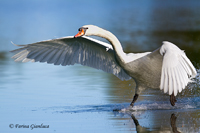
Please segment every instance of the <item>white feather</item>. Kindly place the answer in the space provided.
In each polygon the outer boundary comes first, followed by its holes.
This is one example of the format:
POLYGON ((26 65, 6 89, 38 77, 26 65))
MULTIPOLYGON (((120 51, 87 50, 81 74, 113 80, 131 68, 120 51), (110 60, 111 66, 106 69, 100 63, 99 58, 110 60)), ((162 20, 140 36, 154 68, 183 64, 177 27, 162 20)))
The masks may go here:
POLYGON ((161 47, 160 50, 160 54, 163 55, 163 61, 161 77, 160 88, 161 90, 163 87, 163 83, 164 85, 164 91, 166 94, 168 91, 170 96, 173 92, 175 96, 176 96, 179 91, 180 93, 190 81, 191 77, 195 77, 196 73, 196 71, 192 64, 183 51, 181 50, 175 45, 169 42, 165 41, 161 47))

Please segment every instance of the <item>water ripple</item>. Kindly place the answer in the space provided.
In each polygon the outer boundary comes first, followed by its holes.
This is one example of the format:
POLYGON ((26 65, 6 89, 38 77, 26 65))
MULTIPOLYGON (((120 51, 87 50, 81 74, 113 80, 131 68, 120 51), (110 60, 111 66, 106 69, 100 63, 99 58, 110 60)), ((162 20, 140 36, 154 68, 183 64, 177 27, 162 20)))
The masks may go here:
POLYGON ((98 105, 90 105, 72 106, 57 106, 43 109, 46 110, 53 110, 54 113, 75 113, 94 112, 108 112, 117 111, 125 113, 126 112, 144 111, 147 110, 176 110, 195 109, 200 109, 200 103, 197 101, 200 101, 200 97, 195 97, 193 98, 185 98, 179 99, 179 103, 178 101, 175 106, 170 106, 172 105, 168 102, 170 101, 157 101, 159 102, 151 101, 143 101, 136 103, 133 107, 129 107, 129 103, 112 104, 98 105))

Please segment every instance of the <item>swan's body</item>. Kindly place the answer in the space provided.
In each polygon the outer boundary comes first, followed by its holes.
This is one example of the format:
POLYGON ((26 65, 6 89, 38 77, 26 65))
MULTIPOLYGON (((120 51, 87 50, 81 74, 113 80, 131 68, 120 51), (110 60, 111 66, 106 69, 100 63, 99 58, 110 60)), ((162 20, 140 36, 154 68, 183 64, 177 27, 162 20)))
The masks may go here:
POLYGON ((162 46, 156 50, 152 52, 138 53, 137 54, 131 53, 128 54, 124 53, 121 45, 118 39, 110 32, 93 25, 87 25, 80 28, 78 34, 74 37, 67 37, 44 41, 26 45, 17 45, 23 47, 12 51, 18 53, 12 57, 17 59, 14 61, 20 61, 25 62, 29 61, 53 63, 55 65, 73 65, 77 63, 95 68, 100 69, 106 72, 113 74, 122 80, 128 80, 132 78, 136 81, 136 89, 134 98, 131 104, 132 106, 137 99, 139 94, 146 88, 155 88, 163 90, 166 94, 168 92, 170 96, 170 103, 174 106, 176 101, 175 97, 177 93, 182 91, 191 80, 191 78, 195 77, 197 73, 194 67, 183 51, 181 50, 175 45, 169 42, 163 42, 162 46), (105 38, 111 43, 111 45, 85 36, 89 36, 93 35, 105 38))

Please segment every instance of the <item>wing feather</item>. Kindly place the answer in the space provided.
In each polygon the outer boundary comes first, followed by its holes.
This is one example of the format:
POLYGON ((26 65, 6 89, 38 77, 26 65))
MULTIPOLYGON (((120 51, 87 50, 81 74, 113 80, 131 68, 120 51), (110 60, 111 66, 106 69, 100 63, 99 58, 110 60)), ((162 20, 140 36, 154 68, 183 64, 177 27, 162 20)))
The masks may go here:
POLYGON ((30 61, 41 62, 46 62, 50 64, 66 66, 67 65, 73 65, 76 63, 87 66, 102 70, 106 72, 114 74, 116 76, 122 80, 128 80, 132 78, 128 75, 126 73, 119 65, 115 59, 114 54, 114 52, 111 45, 88 37, 81 37, 77 38, 71 37, 62 37, 64 38, 60 38, 51 40, 43 41, 31 44, 25 45, 17 45, 21 47, 21 48, 11 51, 17 53, 11 58, 14 58, 16 62, 17 61, 21 61, 26 62, 30 61))
POLYGON ((181 85, 180 74, 179 76, 178 71, 176 67, 174 70, 174 76, 175 82, 177 86, 176 86, 179 90, 177 91, 181 92, 182 90, 181 85))
MULTIPOLYGON (((41 62, 47 62, 48 58, 49 59, 51 55, 51 52, 55 49, 53 48, 49 48, 49 49, 45 51, 43 55, 41 60, 38 61, 41 62)), ((29 58, 29 56, 26 57, 29 58)))
POLYGON ((51 62, 54 57, 57 57, 55 56, 56 54, 59 50, 60 49, 55 49, 52 51, 51 52, 48 56, 48 58, 46 62, 50 64, 54 63, 55 62, 51 62))
MULTIPOLYGON (((180 63, 176 69, 177 71, 176 70, 178 77, 179 75, 180 81, 179 79, 180 83, 180 88, 182 89, 178 89, 182 91, 182 90, 184 87, 184 80, 182 74, 180 70, 182 69, 182 65, 181 67, 180 63)), ((179 91, 179 92, 180 92, 180 91, 179 91)))
POLYGON ((53 64, 57 65, 61 65, 64 66, 63 63, 65 59, 67 51, 67 48, 64 48, 62 51, 62 53, 59 58, 58 61, 57 61, 53 64))
POLYGON ((36 58, 37 56, 41 54, 49 48, 42 47, 41 49, 37 49, 37 47, 34 51, 34 49, 30 50, 29 55, 28 53, 29 58, 36 58))
POLYGON ((19 55, 15 60, 17 62, 23 60, 25 57, 26 59, 27 54, 28 56, 28 51, 24 50, 24 52, 19 55))
POLYGON ((22 55, 28 52, 27 50, 23 50, 13 56, 11 57, 15 59, 16 59, 22 55))
POLYGON ((168 87, 169 81, 168 83, 169 79, 167 71, 167 69, 164 69, 164 76, 165 74, 164 78, 165 76, 164 82, 165 86, 164 87, 164 92, 167 93, 168 91, 168 89, 169 85, 168 87))
POLYGON ((168 68, 167 70, 168 74, 169 84, 169 95, 171 95, 173 91, 174 87, 173 89, 173 81, 171 68, 168 68))
POLYGON ((175 96, 176 96, 178 92, 181 92, 186 86, 190 81, 191 83, 191 78, 193 78, 195 77, 197 73, 196 70, 190 61, 182 50, 181 50, 175 45, 169 42, 164 41, 160 49, 160 54, 163 55, 163 60, 161 78, 160 87, 161 91, 164 87, 164 92, 166 93, 168 92, 170 96, 173 92, 175 96))
POLYGON ((191 75, 192 73, 188 65, 182 57, 180 61, 180 62, 184 68, 188 75, 191 75))
POLYGON ((183 84, 183 88, 181 89, 184 89, 186 87, 187 83, 187 79, 188 77, 186 72, 182 66, 182 69, 179 70, 182 78, 183 80, 182 79, 183 84))
POLYGON ((49 59, 49 63, 55 63, 58 59, 60 55, 62 52, 61 48, 59 48, 59 50, 58 48, 56 52, 55 50, 55 53, 53 57, 52 57, 50 61, 49 59))
MULTIPOLYGON (((172 78, 173 84, 173 88, 178 88, 179 90, 178 84, 177 86, 178 82, 177 79, 175 77, 175 71, 174 73, 175 69, 176 68, 172 69, 171 68, 172 78)), ((176 89, 174 89, 174 95, 177 95, 178 90, 176 89)))

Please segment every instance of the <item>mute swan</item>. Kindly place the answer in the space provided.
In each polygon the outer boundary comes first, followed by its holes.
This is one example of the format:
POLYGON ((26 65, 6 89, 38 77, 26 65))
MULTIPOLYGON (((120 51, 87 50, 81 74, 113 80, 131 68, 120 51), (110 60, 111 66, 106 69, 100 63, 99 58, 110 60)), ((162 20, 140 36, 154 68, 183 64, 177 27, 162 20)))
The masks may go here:
POLYGON ((19 61, 26 62, 30 61, 35 62, 46 62, 50 64, 67 66, 65 65, 73 65, 76 63, 102 70, 109 73, 113 74, 122 80, 128 80, 133 78, 136 83, 135 96, 134 94, 133 100, 130 105, 133 106, 138 97, 144 89, 149 88, 153 88, 157 89, 164 90, 164 93, 169 93, 171 105, 174 107, 176 100, 175 96, 183 90, 189 82, 193 82, 191 79, 195 77, 197 73, 194 67, 183 51, 179 49, 176 45, 166 41, 164 41, 161 47, 152 52, 138 53, 137 54, 133 53, 128 54, 124 53, 121 45, 118 39, 112 33, 108 31, 93 25, 86 25, 79 28, 79 33, 74 36, 75 37, 71 36, 38 42, 26 45, 16 45, 22 47, 12 51, 17 53, 11 58, 15 58, 15 61, 19 61), (110 44, 94 39, 85 36, 92 36, 90 35, 98 36, 107 39, 110 43, 110 44))

